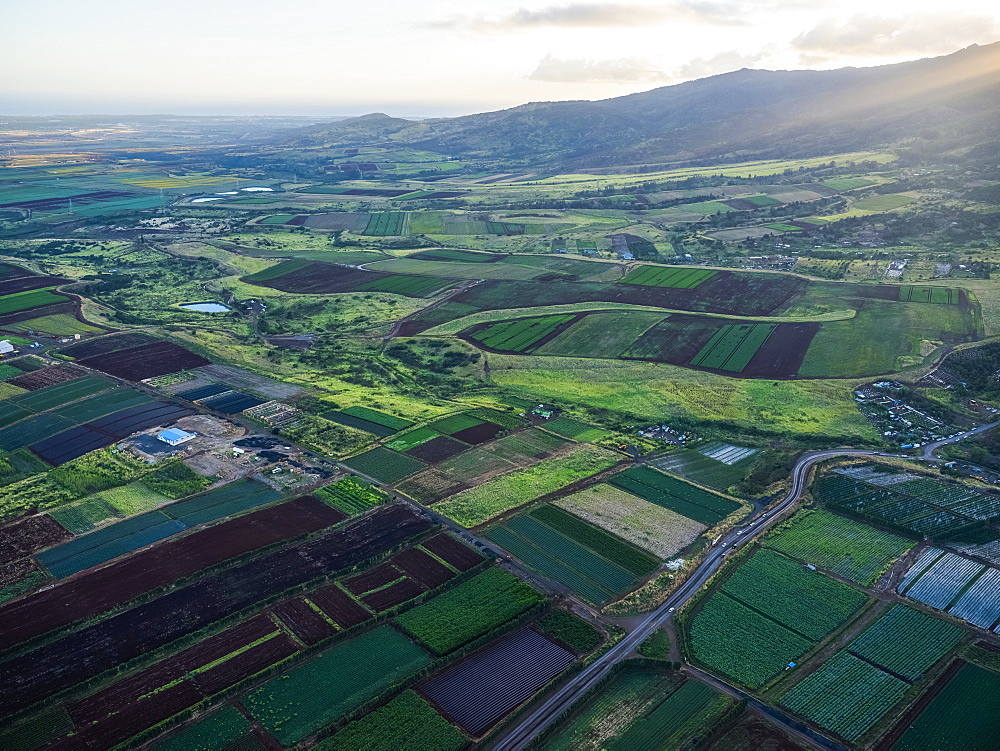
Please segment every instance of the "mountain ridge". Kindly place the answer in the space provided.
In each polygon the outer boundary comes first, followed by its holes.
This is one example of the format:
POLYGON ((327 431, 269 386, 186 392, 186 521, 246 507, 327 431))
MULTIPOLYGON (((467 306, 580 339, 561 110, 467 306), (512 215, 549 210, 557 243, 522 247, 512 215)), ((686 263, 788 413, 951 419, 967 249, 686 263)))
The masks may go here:
POLYGON ((499 111, 416 121, 375 113, 327 124, 320 124, 286 134, 284 145, 341 147, 393 144, 506 163, 549 163, 575 167, 651 161, 685 161, 709 158, 739 159, 811 156, 884 147, 915 139, 911 147, 945 150, 973 146, 1000 137, 1000 44, 974 45, 944 56, 866 68, 850 67, 825 71, 744 69, 608 99, 526 103, 499 111))

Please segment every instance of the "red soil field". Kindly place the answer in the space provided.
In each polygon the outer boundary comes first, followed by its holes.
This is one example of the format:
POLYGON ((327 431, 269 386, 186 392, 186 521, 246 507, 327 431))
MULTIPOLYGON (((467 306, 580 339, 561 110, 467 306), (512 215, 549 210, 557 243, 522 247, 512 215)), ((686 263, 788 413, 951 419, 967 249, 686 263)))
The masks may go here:
POLYGON ((48 515, 39 515, 0 528, 0 564, 9 563, 29 555, 41 549, 71 539, 72 535, 48 515))
POLYGON ((330 526, 346 518, 344 514, 316 500, 300 499, 262 510, 148 549, 99 569, 74 577, 51 589, 29 596, 0 609, 0 645, 7 647, 79 620, 105 612, 142 594, 244 553, 330 526))
POLYGON ((441 533, 421 543, 421 546, 443 560, 461 571, 465 571, 470 569, 482 562, 483 557, 462 543, 444 533, 441 533))
POLYGON ((441 436, 408 450, 404 453, 431 464, 439 462, 456 455, 466 450, 469 446, 447 436, 441 436))
POLYGON ((45 368, 10 379, 7 382, 29 391, 34 391, 49 386, 75 379, 86 374, 82 371, 63 366, 54 366, 45 368))
POLYGON ((439 561, 423 551, 415 548, 411 548, 400 553, 393 557, 392 562, 401 569, 409 576, 431 589, 435 588, 451 579, 456 574, 439 561))
POLYGON ((362 599, 365 604, 377 612, 383 611, 412 599, 427 590, 425 586, 412 579, 404 579, 404 580, 365 596, 362 599))
POLYGON ((303 599, 295 599, 280 604, 272 608, 272 612, 279 617, 284 624, 288 626, 294 635, 307 645, 312 645, 334 634, 336 630, 327 621, 324 617, 317 612, 303 599))
POLYGON ((128 349, 111 352, 78 360, 80 364, 126 380, 137 381, 152 377, 190 369, 210 364, 207 359, 171 342, 160 342, 128 349))
POLYGON ((334 584, 308 594, 308 599, 322 609, 324 613, 340 626, 346 629, 364 622, 372 617, 371 613, 355 601, 340 588, 334 584))
POLYGON ((355 576, 348 578, 343 582, 343 586, 352 594, 359 595, 386 585, 402 577, 403 573, 389 563, 384 563, 355 576))
POLYGON ((206 698, 227 688, 298 652, 298 648, 287 635, 281 634, 262 643, 233 658, 197 675, 194 682, 206 698))
POLYGON ((504 431, 503 427, 490 422, 486 422, 481 424, 470 427, 453 434, 452 437, 469 444, 477 445, 493 439, 499 434, 504 431))

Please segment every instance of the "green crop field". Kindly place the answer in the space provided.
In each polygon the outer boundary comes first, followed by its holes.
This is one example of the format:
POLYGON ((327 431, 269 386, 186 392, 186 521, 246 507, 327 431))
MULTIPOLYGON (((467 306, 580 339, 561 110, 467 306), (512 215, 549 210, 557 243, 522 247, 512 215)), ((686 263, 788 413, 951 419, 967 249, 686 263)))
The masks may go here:
POLYGON ((8 401, 21 407, 35 411, 41 411, 53 408, 109 388, 111 384, 105 380, 90 376, 83 377, 44 388, 12 398, 8 401))
POLYGON ((844 651, 837 653, 780 698, 782 705, 850 741, 856 740, 870 728, 904 696, 909 684, 844 651))
POLYGON ((100 496, 112 507, 125 516, 130 516, 154 509, 168 502, 169 498, 151 489, 141 482, 133 482, 133 483, 101 492, 100 496))
POLYGON ((690 289, 696 287, 716 274, 715 270, 649 266, 642 266, 632 271, 622 279, 622 283, 682 289, 690 289))
POLYGON ((358 514, 388 501, 390 497, 354 477, 348 477, 316 490, 312 493, 329 505, 351 515, 358 514))
POLYGON ((163 743, 153 746, 158 751, 205 751, 209 749, 227 748, 252 731, 251 723, 235 707, 228 705, 203 719, 186 728, 163 743))
POLYGON ((724 491, 737 483, 744 478, 758 456, 757 452, 743 459, 730 463, 725 463, 705 455, 703 451, 677 447, 667 453, 649 460, 651 465, 663 471, 692 481, 704 486, 724 491))
POLYGON ((372 213, 367 226, 362 234, 373 236, 399 236, 407 234, 406 226, 407 224, 407 212, 379 212, 372 213))
POLYGON ((726 594, 812 641, 819 641, 837 628, 865 603, 867 598, 865 594, 770 550, 763 549, 758 551, 726 580, 722 588, 726 594))
POLYGON ((292 746, 430 663, 429 655, 389 625, 380 627, 336 645, 319 656, 269 681, 243 698, 243 704, 262 725, 283 744, 292 746))
POLYGON ((643 311, 611 311, 592 313, 585 315, 539 348, 536 352, 541 355, 576 357, 596 357, 611 358, 625 355, 640 336, 664 318, 662 313, 643 311))
POLYGON ((425 463, 401 453, 382 447, 378 447, 369 451, 342 461, 344 465, 362 474, 373 478, 380 483, 393 484, 427 467, 425 463))
POLYGON ((637 578, 634 574, 594 552, 589 548, 537 519, 527 515, 521 515, 488 530, 486 536, 530 567, 551 578, 561 582, 589 601, 600 604, 629 589, 635 585, 637 578))
POLYGON ((493 324, 479 331, 469 333, 468 337, 490 348, 514 352, 523 352, 529 350, 541 340, 553 333, 561 326, 577 317, 573 315, 556 315, 537 318, 527 318, 493 324))
POLYGON ((961 299, 960 289, 951 288, 924 286, 899 286, 899 300, 903 302, 910 302, 958 305, 961 299))
POLYGON ((913 542, 894 534, 877 529, 868 525, 823 511, 806 511, 797 515, 787 527, 769 536, 765 543, 769 547, 805 562, 813 564, 863 585, 871 585, 893 562, 914 546, 913 542))
POLYGON ((545 430, 559 436, 580 442, 595 442, 611 435, 606 431, 564 416, 559 416, 541 425, 545 430))
POLYGON ((657 558, 636 548, 604 530, 586 522, 563 510, 549 505, 541 505, 530 512, 530 516, 541 522, 638 577, 647 576, 659 568, 660 562, 657 558))
POLYGON ((749 363, 753 356, 777 327, 777 324, 728 324, 722 326, 689 363, 695 366, 741 373, 749 363))
POLYGON ((494 567, 486 570, 441 595, 397 617, 397 623, 436 654, 446 654, 506 623, 545 600, 544 596, 506 571, 494 567))
POLYGON ((392 275, 361 284, 356 288, 360 291, 378 291, 416 297, 423 297, 435 292, 452 283, 450 280, 421 276, 392 275))
POLYGON ((297 259, 282 262, 258 272, 244 277, 247 282, 268 281, 273 280, 308 267, 312 262, 306 259, 297 259))
POLYGON ((892 751, 996 751, 999 741, 996 718, 1000 716, 1000 674, 986 670, 974 664, 965 664, 911 724, 896 744, 892 746, 892 751))
POLYGON ((0 315, 62 302, 67 302, 68 298, 50 291, 54 288, 49 288, 16 293, 0 297, 0 315))
POLYGON ((659 749, 684 748, 686 742, 702 733, 704 728, 733 701, 728 697, 724 697, 708 686, 697 681, 689 680, 663 701, 632 722, 622 734, 607 746, 608 751, 655 751, 659 749))
POLYGON ((789 663, 796 661, 813 646, 813 642, 793 632, 775 621, 760 614, 721 592, 716 592, 690 622, 689 640, 692 656, 700 663, 719 672, 752 689, 760 688, 784 670, 789 663))
POLYGON ((413 426, 413 422, 368 408, 359 406, 345 408, 342 413, 382 425, 397 431, 413 426))
POLYGON ((507 511, 514 509, 548 493, 555 491, 573 482, 613 466, 618 460, 618 455, 591 445, 579 445, 571 453, 543 461, 531 467, 512 471, 491 480, 477 487, 464 491, 437 505, 435 510, 468 527, 479 525, 507 511))
POLYGON ((317 751, 398 751, 405 749, 436 751, 460 751, 467 746, 467 739, 452 725, 440 715, 422 698, 413 691, 405 691, 386 704, 360 719, 350 723, 337 733, 312 747, 317 751))
POLYGON ((421 427, 394 438, 386 442, 385 446, 393 450, 403 452, 409 450, 440 436, 441 434, 426 427, 421 427))
POLYGON ((468 428, 482 424, 484 420, 473 416, 469 413, 464 412, 441 418, 429 424, 428 428, 441 434, 450 435, 460 432, 468 428))
POLYGON ((740 503, 709 492, 647 467, 633 467, 611 477, 609 483, 646 500, 706 525, 713 526, 742 507, 740 503))
POLYGON ((950 623, 930 616, 900 604, 896 604, 886 613, 849 644, 848 649, 855 654, 911 681, 917 680, 933 665, 953 649, 964 636, 962 629, 950 623))

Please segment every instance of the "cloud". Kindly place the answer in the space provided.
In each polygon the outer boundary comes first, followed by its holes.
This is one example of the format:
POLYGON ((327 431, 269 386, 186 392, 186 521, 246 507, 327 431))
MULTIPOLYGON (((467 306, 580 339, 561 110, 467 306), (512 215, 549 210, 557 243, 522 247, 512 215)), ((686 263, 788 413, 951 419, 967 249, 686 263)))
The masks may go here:
POLYGON ((744 25, 736 5, 725 0, 714 2, 706 0, 675 0, 675 2, 653 5, 606 2, 586 3, 574 2, 535 9, 521 8, 505 16, 497 17, 475 16, 457 16, 428 22, 427 26, 437 29, 465 29, 479 31, 502 31, 557 27, 569 28, 638 27, 671 22, 694 22, 718 25, 744 25))
POLYGON ((670 69, 641 57, 600 60, 576 59, 563 59, 548 55, 540 61, 536 69, 528 78, 537 81, 567 83, 637 83, 642 82, 673 83, 725 73, 754 65, 770 57, 776 49, 772 44, 757 52, 748 54, 735 50, 720 53, 710 58, 695 58, 680 66, 670 69))
POLYGON ((625 58, 602 60, 570 59, 561 59, 548 55, 539 62, 535 70, 528 78, 537 81, 567 83, 615 83, 662 82, 670 79, 669 74, 643 58, 625 58))
POLYGON ((976 42, 990 42, 1000 32, 996 19, 989 16, 923 13, 898 18, 858 14, 846 20, 829 18, 793 39, 790 45, 799 52, 802 64, 815 64, 846 56, 868 58, 949 52, 976 42))

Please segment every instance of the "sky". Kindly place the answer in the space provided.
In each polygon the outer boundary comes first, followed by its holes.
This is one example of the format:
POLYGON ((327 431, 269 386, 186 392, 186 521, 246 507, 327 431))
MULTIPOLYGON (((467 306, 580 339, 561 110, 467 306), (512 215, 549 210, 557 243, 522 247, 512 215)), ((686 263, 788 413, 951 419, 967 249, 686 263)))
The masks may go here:
POLYGON ((1000 5, 993 0, 964 0, 957 6, 917 0, 718 0, 535 2, 519 0, 165 0, 0 0, 0 114, 122 113, 344 115, 384 112, 396 116, 449 116, 506 108, 533 101, 609 98, 744 68, 791 69, 878 65, 945 54, 975 43, 1000 41, 1000 5))

